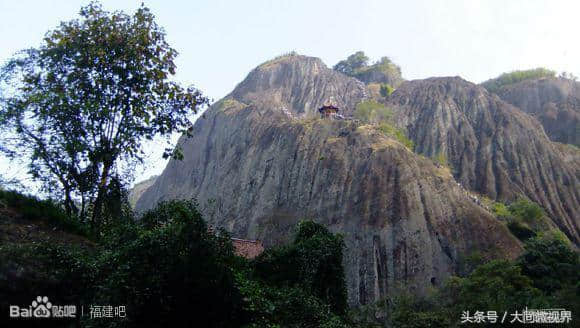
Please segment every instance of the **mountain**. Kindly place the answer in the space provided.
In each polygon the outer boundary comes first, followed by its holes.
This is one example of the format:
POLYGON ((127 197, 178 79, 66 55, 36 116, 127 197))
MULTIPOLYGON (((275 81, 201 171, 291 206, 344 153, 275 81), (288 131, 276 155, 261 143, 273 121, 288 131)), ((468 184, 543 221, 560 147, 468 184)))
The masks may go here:
POLYGON ((129 202, 133 207, 136 205, 137 201, 141 196, 145 190, 146 190, 151 186, 152 186, 155 181, 157 177, 155 174, 147 179, 139 182, 134 185, 130 190, 128 196, 129 202))
POLYGON ((417 293, 424 293, 433 285, 438 286, 450 275, 460 272, 468 255, 481 254, 485 257, 515 258, 522 250, 521 244, 489 210, 477 200, 476 191, 501 199, 531 194, 534 188, 542 189, 535 198, 550 206, 551 212, 566 215, 560 220, 553 220, 571 236, 577 235, 578 201, 578 157, 570 156, 568 164, 558 152, 564 152, 544 137, 536 120, 481 88, 457 78, 447 78, 405 82, 385 101, 393 108, 397 125, 406 130, 417 145, 417 154, 378 127, 350 119, 338 120, 321 119, 316 110, 331 98, 347 118, 352 116, 357 104, 370 98, 365 83, 327 68, 318 58, 291 55, 274 59, 257 67, 227 96, 210 107, 194 125, 191 138, 182 137, 179 142, 184 151, 183 161, 171 160, 164 171, 139 199, 136 206, 138 211, 147 210, 160 201, 176 198, 196 198, 206 218, 213 224, 230 230, 234 237, 261 240, 266 247, 288 241, 292 234, 292 228, 301 218, 311 218, 344 235, 346 248, 344 258, 349 304, 366 304, 381 299, 403 286, 417 293), (450 160, 451 169, 435 163, 429 156, 443 150, 450 160), (508 179, 515 167, 519 168, 520 180, 508 179), (514 181, 521 182, 522 186, 507 186, 514 181), (506 151, 515 150, 512 155, 500 153, 506 151), (527 188, 526 183, 538 183, 527 188), (512 134, 510 129, 521 129, 512 134))
POLYGON ((432 157, 442 154, 452 168, 455 179, 469 189, 485 195, 490 198, 510 202, 524 195, 544 207, 554 223, 576 243, 580 241, 579 229, 580 221, 580 168, 576 160, 548 139, 538 121, 517 108, 506 103, 481 87, 457 77, 447 77, 412 81, 404 83, 390 97, 388 103, 395 110, 397 123, 407 129, 409 137, 415 142, 417 152, 432 157))
POLYGON ((527 80, 517 83, 504 86, 495 91, 501 99, 519 108, 537 118, 541 123, 547 135, 554 141, 580 146, 580 83, 569 79, 552 77, 537 79, 527 80))

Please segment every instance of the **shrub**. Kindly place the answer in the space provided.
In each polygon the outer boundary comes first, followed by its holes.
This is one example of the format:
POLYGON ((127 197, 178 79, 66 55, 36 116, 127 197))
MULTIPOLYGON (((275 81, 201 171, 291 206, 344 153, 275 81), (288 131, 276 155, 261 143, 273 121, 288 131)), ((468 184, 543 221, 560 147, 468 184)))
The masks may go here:
POLYGON ((24 195, 18 192, 5 190, 0 189, 0 199, 5 205, 16 209, 21 216, 27 220, 47 222, 50 225, 61 228, 66 231, 84 236, 88 236, 88 227, 79 222, 78 218, 67 216, 62 204, 50 199, 46 200, 42 200, 34 196, 24 195))
POLYGON ((96 299, 102 304, 126 304, 128 313, 132 313, 127 320, 129 325, 183 325, 183 324, 220 327, 241 324, 241 296, 234 284, 234 275, 231 268, 235 263, 232 245, 228 235, 222 232, 218 236, 208 233, 206 225, 193 202, 183 201, 173 201, 160 204, 156 209, 146 213, 143 218, 143 229, 131 231, 129 235, 136 233, 136 238, 117 245, 115 249, 110 249, 104 261, 108 264, 104 280, 100 282, 96 299))
POLYGON ((357 104, 354 114, 355 118, 367 123, 371 123, 375 124, 383 122, 386 122, 391 120, 393 116, 393 111, 384 105, 373 100, 365 101, 357 104))
POLYGON ((524 241, 535 236, 540 232, 550 228, 546 221, 543 209, 537 204, 524 198, 521 198, 507 206, 503 203, 497 202, 492 205, 492 210, 496 216, 507 221, 507 225, 513 235, 524 241))
POLYGON ((393 126, 387 123, 381 123, 379 126, 379 130, 385 134, 388 135, 395 137, 395 139, 401 143, 410 150, 413 151, 415 146, 413 141, 409 139, 401 129, 396 128, 393 126))
POLYGON ((255 260, 255 268, 257 276, 266 281, 276 286, 293 286, 311 291, 314 295, 330 305, 331 311, 340 315, 345 314, 347 309, 345 279, 342 264, 342 255, 344 244, 341 236, 335 236, 322 226, 311 221, 304 221, 299 224, 297 233, 294 242, 290 245, 267 250, 255 260))
POLYGON ((503 260, 493 260, 476 268, 471 274, 464 278, 452 277, 445 286, 446 299, 451 302, 457 313, 468 310, 471 312, 478 310, 495 310, 499 312, 514 310, 520 310, 526 307, 532 307, 538 305, 536 301, 540 299, 541 292, 532 286, 532 280, 528 277, 522 274, 521 268, 510 262, 503 260))
POLYGON ((393 113, 391 109, 373 100, 368 101, 363 101, 357 105, 354 115, 355 118, 365 123, 376 124, 378 125, 378 130, 386 135, 394 137, 397 140, 412 151, 414 148, 414 142, 408 138, 402 130, 395 127, 392 123, 393 113))
MULTIPOLYGON (((31 301, 26 295, 49 295, 52 300, 64 304, 105 304, 126 306, 127 318, 115 321, 93 320, 86 316, 81 319, 80 325, 90 327, 182 326, 225 327, 278 327, 282 326, 303 327, 345 327, 346 291, 342 255, 344 244, 341 236, 334 235, 321 225, 308 221, 300 222, 293 244, 271 248, 252 263, 235 255, 229 234, 221 229, 211 234, 193 201, 172 201, 161 203, 138 221, 115 220, 98 240, 98 244, 87 246, 41 244, 37 245, 0 245, 0 305, 6 305, 4 299, 24 304, 31 301), (16 279, 11 272, 18 272, 16 279)), ((7 194, 17 200, 29 200, 13 194, 7 194)))
POLYGON ((525 244, 525 252, 518 260, 518 265, 522 268, 522 272, 533 280, 534 286, 549 294, 559 290, 566 286, 571 287, 578 282, 578 274, 580 271, 579 255, 570 246, 561 232, 548 231, 537 237, 529 239, 525 244))
POLYGON ((533 230, 526 224, 522 222, 518 219, 512 218, 508 223, 508 227, 511 233, 519 239, 523 241, 528 240, 528 239, 536 236, 536 232, 533 230))
POLYGON ((394 89, 391 85, 387 83, 383 83, 380 87, 380 92, 381 96, 386 97, 390 96, 394 91, 394 89))
POLYGON ((505 86, 513 84, 526 80, 536 79, 546 77, 555 77, 557 72, 544 68, 537 68, 535 69, 514 71, 509 73, 502 73, 499 77, 488 80, 480 84, 489 91, 492 92, 497 92, 501 88, 505 86))
POLYGON ((447 156, 446 156, 444 152, 441 151, 437 153, 434 158, 436 162, 443 166, 447 166, 448 164, 447 156))

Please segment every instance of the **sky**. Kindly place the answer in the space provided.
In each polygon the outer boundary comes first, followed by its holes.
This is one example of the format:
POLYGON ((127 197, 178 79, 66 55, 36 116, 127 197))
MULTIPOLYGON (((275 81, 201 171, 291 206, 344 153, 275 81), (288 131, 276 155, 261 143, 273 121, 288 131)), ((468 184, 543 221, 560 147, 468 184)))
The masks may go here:
MULTIPOLYGON (((122 10, 130 14, 143 2, 155 14, 158 24, 165 28, 169 44, 178 51, 176 79, 186 85, 193 84, 209 97, 217 100, 229 93, 252 69, 268 59, 290 51, 321 58, 329 67, 353 53, 362 49, 373 61, 387 55, 401 67, 405 79, 419 79, 434 76, 460 76, 470 81, 478 83, 508 71, 541 67, 570 72, 580 77, 580 45, 578 41, 580 1, 548 0, 544 1, 528 0, 462 0, 349 1, 339 0, 326 1, 304 0, 285 1, 155 0, 146 1, 106 0, 101 2, 106 10, 122 10)), ((38 46, 46 32, 56 27, 60 22, 77 17, 79 9, 90 1, 50 0, 0 0, 0 63, 4 62, 20 49, 38 46)), ((136 181, 161 173, 166 163, 161 157, 163 143, 159 142, 146 147, 151 149, 147 167, 139 168, 136 174, 136 181)), ((23 166, 0 158, 0 173, 6 177, 22 177, 26 170, 23 166)))

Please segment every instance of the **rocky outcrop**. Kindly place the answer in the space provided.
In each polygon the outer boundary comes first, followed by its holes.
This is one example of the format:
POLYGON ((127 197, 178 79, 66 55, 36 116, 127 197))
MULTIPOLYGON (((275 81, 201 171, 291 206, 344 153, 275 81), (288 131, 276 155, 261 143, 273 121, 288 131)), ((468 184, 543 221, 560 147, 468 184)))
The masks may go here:
POLYGON ((565 153, 563 148, 550 142, 538 121, 515 107, 504 102, 481 87, 457 77, 448 77, 412 81, 404 83, 389 97, 389 104, 395 111, 396 124, 407 129, 409 136, 415 143, 417 152, 432 157, 445 158, 452 168, 455 179, 468 188, 496 200, 511 201, 523 195, 543 206, 556 225, 576 243, 580 242, 579 228, 580 224, 580 168, 575 155, 565 153))
POLYGON ((399 86, 404 80, 402 77, 401 72, 399 67, 393 63, 389 62, 384 64, 378 63, 368 67, 362 70, 355 75, 355 77, 366 84, 377 83, 381 84, 385 83, 395 88, 399 86))
POLYGON ((151 186, 152 186, 158 176, 154 175, 145 180, 141 181, 137 183, 130 189, 129 193, 128 198, 130 205, 134 207, 135 206, 137 201, 146 190, 151 186))
POLYGON ((356 104, 369 96, 363 83, 354 78, 347 77, 328 68, 320 59, 316 58, 297 55, 289 55, 266 62, 255 69, 235 88, 230 97, 244 103, 285 112, 289 116, 296 117, 317 116, 319 108, 327 101, 331 100, 333 104, 339 107, 343 115, 350 116, 355 109, 356 104))
POLYGON ((385 135, 372 125, 365 125, 349 120, 326 120, 310 117, 327 98, 332 97, 346 113, 351 112, 355 104, 366 97, 366 91, 360 82, 328 69, 319 59, 291 55, 262 65, 254 70, 229 96, 215 104, 195 123, 192 139, 181 138, 180 142, 184 150, 184 161, 172 160, 153 186, 147 189, 137 203, 137 209, 143 211, 155 205, 158 201, 177 198, 196 198, 208 220, 214 225, 228 229, 234 237, 261 240, 266 247, 289 241, 296 223, 303 218, 311 218, 344 235, 346 247, 344 260, 350 304, 364 304, 381 299, 402 285, 419 293, 443 282, 446 277, 460 270, 465 257, 477 251, 488 257, 516 257, 522 246, 493 215, 470 199, 445 168, 436 167, 430 159, 417 155, 395 140, 385 135))
POLYGON ((543 79, 528 80, 502 87, 496 92, 503 100, 516 106, 524 111, 533 115, 541 122, 548 136, 554 141, 580 146, 580 83, 569 79, 559 78, 541 78, 543 79))

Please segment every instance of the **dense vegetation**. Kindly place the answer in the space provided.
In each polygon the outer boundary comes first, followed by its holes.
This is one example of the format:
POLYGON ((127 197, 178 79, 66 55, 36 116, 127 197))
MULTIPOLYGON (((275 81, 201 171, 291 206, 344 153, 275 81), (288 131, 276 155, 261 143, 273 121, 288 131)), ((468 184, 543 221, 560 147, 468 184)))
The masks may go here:
MULTIPOLYGON (((46 294, 56 303, 85 305, 90 304, 121 304, 127 306, 127 319, 102 321, 83 318, 82 326, 117 326, 130 327, 153 326, 198 326, 226 327, 253 326, 339 327, 344 325, 347 309, 342 257, 343 245, 342 238, 329 233, 325 228, 311 221, 303 221, 297 228, 295 240, 292 244, 270 249, 252 262, 236 256, 228 233, 222 230, 212 234, 192 201, 173 201, 164 203, 143 215, 138 222, 131 217, 122 218, 99 236, 93 236, 94 247, 43 242, 0 245, 0 299, 25 304, 31 302, 22 296, 46 294), (22 270, 18 280, 10 280, 6 274, 12 270, 22 270)), ((50 213, 62 211, 51 202, 39 201, 21 195, 21 200, 29 199, 27 206, 31 212, 50 209, 50 213)), ((40 215, 26 216, 32 222, 59 218, 52 215, 47 217, 40 215)), ((16 205, 10 197, 3 199, 6 206, 16 205)))
MULTIPOLYGON (((422 297, 417 297, 402 291, 383 301, 354 310, 352 314, 357 327, 452 327, 461 326, 461 314, 467 310, 472 316, 477 311, 497 311, 498 323, 489 326, 498 326, 503 314, 507 312, 507 323, 513 320, 512 314, 525 308, 536 309, 565 308, 573 314, 580 312, 580 264, 578 255, 560 233, 548 232, 526 241, 524 254, 515 261, 494 260, 478 265, 463 275, 450 278, 442 288, 422 297)), ((477 326, 487 326, 485 323, 477 326)))
MULTIPOLYGON (((424 296, 414 296, 402 286, 388 298, 377 303, 349 310, 347 306, 342 254, 344 246, 341 236, 332 234, 324 227, 311 221, 303 221, 297 227, 293 243, 269 249, 252 261, 235 255, 228 233, 222 230, 211 233, 192 201, 171 201, 159 205, 136 221, 130 216, 121 218, 100 235, 91 237, 93 246, 49 242, 7 243, 0 246, 0 300, 20 304, 30 302, 30 295, 49 294, 53 303, 82 305, 97 304, 127 305, 126 319, 96 320, 84 316, 79 323, 86 327, 127 327, 185 325, 227 327, 446 327, 458 325, 463 311, 496 311, 500 314, 526 308, 564 308, 575 313, 580 310, 579 257, 562 233, 547 230, 527 239, 524 253, 515 261, 495 260, 487 261, 475 255, 466 259, 466 265, 459 276, 452 277, 441 287, 424 296), (10 278, 10 272, 19 272, 17 279, 10 278)), ((26 204, 28 222, 46 221, 66 230, 70 227, 60 225, 62 208, 51 201, 44 201, 4 191, 1 199, 3 206, 11 207, 26 204)), ((526 212, 533 215, 534 210, 516 203, 508 213, 526 212)), ((61 325, 58 321, 49 321, 44 326, 61 325)))
POLYGON ((415 149, 413 141, 408 138, 404 132, 404 131, 394 126, 392 120, 393 114, 391 109, 380 103, 373 100, 365 101, 358 104, 354 113, 354 117, 362 122, 376 125, 379 131, 394 138, 411 150, 415 149))
MULTIPOLYGON (((487 261, 475 255, 467 258, 459 276, 451 278, 442 288, 425 297, 413 297, 403 289, 379 303, 352 310, 348 308, 343 264, 343 239, 310 220, 299 223, 291 244, 270 248, 252 261, 236 256, 229 235, 225 230, 210 231, 193 201, 168 201, 137 218, 128 204, 125 187, 133 161, 142 159, 141 140, 188 130, 187 113, 208 101, 196 89, 179 87, 169 77, 174 74, 176 53, 165 41, 164 31, 156 25, 152 14, 142 6, 132 17, 119 12, 109 13, 94 2, 80 11, 82 19, 66 22, 47 34, 42 47, 24 52, 2 68, 2 81, 12 87, 1 100, 0 124, 4 129, 0 149, 12 158, 27 155, 32 176, 44 183, 54 200, 43 200, 0 189, 0 219, 7 242, 0 244, 0 306, 30 303, 31 295, 48 295, 55 304, 127 305, 127 318, 112 320, 92 320, 86 315, 73 324, 88 327, 195 326, 206 327, 444 327, 456 325, 463 310, 508 311, 529 307, 563 307, 579 313, 579 257, 563 235, 548 230, 541 208, 523 199, 508 206, 496 203, 494 211, 525 244, 525 252, 515 261, 487 261), (51 240, 62 229, 71 239, 51 240), (42 240, 30 237, 41 230, 42 240), (18 230, 20 226, 27 226, 24 235, 18 230)), ((400 129, 394 128, 391 110, 376 101, 359 103, 354 116, 412 149, 413 144, 400 129)), ((400 69, 386 57, 371 66, 361 51, 334 66, 337 71, 363 79, 375 71, 400 80, 400 69)), ((491 88, 552 72, 539 70, 530 73, 515 72, 488 83, 491 88)), ((381 80, 380 95, 388 98, 394 86, 381 80)), ((41 326, 63 326, 63 322, 47 320, 41 326)), ((172 148, 165 154, 180 157, 172 148)))
POLYGON ((481 85, 491 92, 497 92, 501 88, 505 86, 517 83, 525 80, 529 80, 548 77, 555 77, 557 72, 544 68, 535 68, 537 69, 523 70, 519 70, 507 73, 503 73, 498 77, 485 81, 481 85))
POLYGON ((549 230, 549 226, 545 217, 545 214, 543 210, 539 205, 524 198, 521 198, 508 206, 502 203, 493 203, 492 210, 496 215, 497 217, 505 221, 512 234, 524 241, 528 239, 536 236, 543 231, 549 230))
POLYGON ((388 94, 403 81, 400 67, 393 62, 389 57, 383 57, 371 65, 369 65, 369 59, 362 50, 351 55, 346 59, 339 62, 333 67, 333 69, 346 75, 354 77, 366 83, 376 82, 385 84, 385 90, 381 90, 381 94, 388 94))

